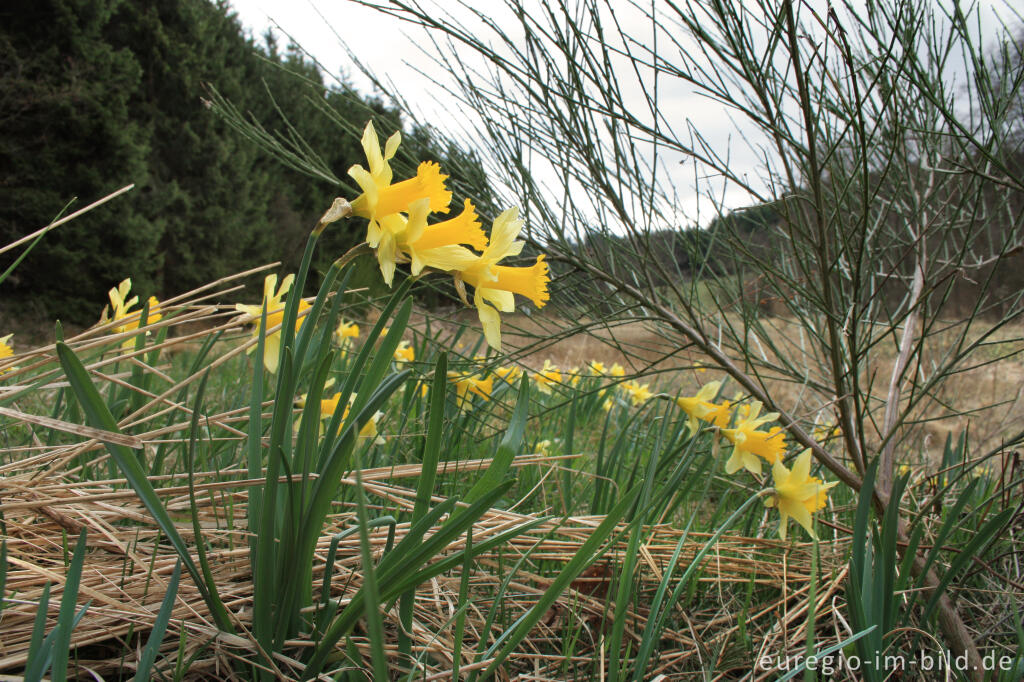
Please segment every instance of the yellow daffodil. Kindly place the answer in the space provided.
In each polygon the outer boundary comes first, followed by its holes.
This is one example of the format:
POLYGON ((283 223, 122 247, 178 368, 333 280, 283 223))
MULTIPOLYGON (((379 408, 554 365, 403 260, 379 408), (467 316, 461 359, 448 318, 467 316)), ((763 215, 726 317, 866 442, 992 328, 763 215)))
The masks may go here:
POLYGON ((806 449, 795 460, 791 472, 779 459, 773 463, 772 473, 774 482, 774 495, 766 501, 766 505, 778 507, 780 517, 779 536, 785 541, 788 521, 790 517, 794 518, 808 533, 812 538, 816 537, 814 533, 812 515, 826 506, 828 491, 838 483, 834 482, 825 483, 820 479, 810 476, 811 461, 812 457, 811 449, 806 449))
POLYGON ((623 366, 618 363, 614 363, 609 370, 608 374, 613 377, 625 377, 625 370, 623 366))
POLYGON ((478 255, 460 245, 465 244, 482 251, 486 249, 488 241, 471 201, 466 198, 463 212, 457 217, 427 226, 427 217, 429 213, 429 199, 423 199, 411 204, 407 226, 399 239, 399 248, 411 261, 410 267, 412 275, 417 276, 427 267, 443 271, 461 270, 470 266, 477 260, 478 255))
MULTIPOLYGON (((379 435, 378 428, 378 422, 385 414, 378 410, 363 426, 360 430, 358 438, 361 441, 372 438, 374 443, 378 445, 384 445, 386 442, 383 437, 379 435)), ((341 395, 339 391, 329 398, 321 400, 321 408, 320 412, 321 420, 327 420, 333 417, 338 408, 341 395)), ((350 408, 356 397, 356 394, 351 394, 348 403, 345 407, 342 417, 343 421, 348 419, 350 408)))
MULTIPOLYGON (((319 432, 322 437, 324 431, 324 422, 332 418, 337 410, 340 400, 341 392, 336 392, 329 398, 321 399, 320 404, 320 422, 319 432)), ((361 429, 359 435, 359 440, 364 440, 373 437, 376 444, 382 445, 387 442, 378 434, 378 423, 380 418, 384 416, 383 412, 377 411, 373 416, 361 429)), ((296 407, 303 408, 307 404, 308 394, 302 394, 295 402, 296 407)), ((356 398, 356 394, 351 394, 349 400, 342 417, 343 420, 348 418, 349 408, 356 398)), ((335 380, 331 378, 324 383, 324 390, 334 385, 335 380)), ((300 423, 296 422, 295 427, 296 432, 300 427, 300 423)))
POLYGON ((726 464, 726 472, 731 474, 743 467, 756 475, 761 475, 760 457, 772 464, 780 461, 786 449, 785 433, 777 425, 766 432, 756 430, 760 426, 777 418, 779 413, 770 413, 758 416, 762 405, 758 402, 748 408, 746 417, 739 421, 734 428, 726 428, 721 431, 722 435, 733 444, 733 452, 726 464))
POLYGON ((570 386, 577 387, 581 379, 580 368, 577 366, 570 369, 568 373, 568 382, 570 386))
POLYGON ((515 308, 515 293, 531 299, 538 308, 543 307, 549 298, 547 287, 549 281, 548 267, 542 254, 531 267, 510 267, 497 265, 501 259, 521 254, 524 242, 517 240, 524 222, 518 218, 518 208, 510 208, 499 215, 493 223, 489 244, 470 266, 460 268, 456 276, 457 282, 464 282, 474 287, 473 297, 488 345, 497 350, 501 350, 500 317, 499 312, 512 312, 515 308))
POLYGON ((339 344, 343 344, 346 340, 352 340, 358 338, 360 333, 360 327, 355 323, 341 319, 335 333, 336 339, 339 344))
POLYGON ((415 350, 408 341, 403 340, 399 344, 394 353, 394 360, 397 366, 401 366, 407 362, 413 362, 415 359, 415 350))
POLYGON ((702 407, 707 410, 700 419, 714 426, 721 428, 728 426, 731 420, 731 415, 732 404, 729 400, 725 400, 721 403, 708 403, 702 407))
POLYGON ((592 361, 588 363, 588 369, 592 375, 597 376, 605 375, 606 371, 605 365, 602 362, 598 361, 592 361))
MULTIPOLYGON (((253 332, 254 338, 258 338, 260 331, 260 322, 264 305, 267 311, 266 320, 267 330, 283 323, 285 304, 281 299, 290 289, 294 280, 294 274, 289 274, 282 280, 280 288, 276 289, 278 279, 276 274, 270 274, 265 277, 263 303, 259 305, 236 304, 235 309, 249 316, 249 321, 255 321, 256 325, 253 332)), ((266 335, 263 362, 268 372, 276 373, 278 366, 280 346, 280 330, 266 335)), ((300 300, 298 306, 299 316, 296 323, 296 331, 300 328, 306 318, 302 313, 312 307, 306 301, 300 300)), ((248 348, 247 353, 252 353, 257 346, 253 345, 248 348)))
POLYGON ((645 384, 641 385, 637 382, 627 382, 620 385, 623 392, 627 394, 634 407, 638 406, 650 399, 655 395, 649 390, 649 384, 645 384))
MULTIPOLYGON (((104 307, 101 317, 101 323, 122 321, 122 323, 114 327, 114 333, 123 333, 136 330, 139 326, 141 314, 140 310, 131 311, 131 308, 138 304, 138 296, 128 297, 131 289, 131 278, 126 278, 117 287, 109 289, 108 296, 111 307, 104 307)), ((155 296, 150 296, 147 301, 149 309, 147 316, 147 324, 154 323, 162 318, 158 301, 155 296)), ((126 349, 134 348, 135 341, 133 337, 122 342, 122 347, 126 349)))
MULTIPOLYGON (((13 345, 11 341, 13 334, 9 334, 3 337, 0 337, 0 363, 6 358, 14 356, 13 345)), ((5 367, 0 369, 0 374, 11 371, 16 367, 5 367)))
POLYGON ((405 231, 408 220, 401 214, 410 212, 410 206, 418 200, 426 199, 424 206, 427 211, 447 213, 452 194, 443 185, 447 176, 441 174, 439 165, 432 162, 421 162, 415 177, 392 184, 393 174, 389 162, 394 157, 402 137, 398 131, 388 139, 382 154, 374 126, 369 121, 362 136, 362 145, 368 161, 369 171, 358 164, 351 167, 348 172, 364 192, 351 202, 352 214, 369 219, 366 242, 375 250, 386 284, 391 285, 398 256, 398 239, 405 231))
POLYGON ((546 456, 550 456, 553 448, 552 440, 545 439, 538 442, 536 446, 537 455, 538 454, 546 456))
POLYGON ((681 396, 676 398, 676 403, 689 417, 687 425, 690 433, 695 434, 699 428, 699 421, 705 421, 721 428, 728 426, 730 415, 728 410, 730 403, 726 400, 722 405, 711 402, 718 394, 721 388, 721 381, 714 381, 703 385, 694 396, 681 396))
POLYGON ((531 374, 531 378, 536 384, 541 393, 551 394, 551 385, 561 383, 562 377, 560 370, 546 359, 542 368, 538 371, 531 374))
POLYGON ((471 395, 476 395, 489 402, 493 387, 493 377, 482 378, 478 375, 465 373, 449 372, 448 376, 450 381, 455 384, 456 388, 457 403, 460 408, 469 409, 472 403, 471 395))
POLYGON ((495 369, 493 373, 506 382, 511 384, 516 381, 516 379, 522 375, 522 369, 515 365, 511 366, 502 366, 495 369))
MULTIPOLYGON (((110 303, 110 315, 108 315, 108 308, 105 306, 102 313, 101 322, 115 321, 124 319, 128 317, 130 309, 138 303, 138 296, 128 297, 131 287, 131 282, 130 278, 125 278, 117 287, 111 288, 108 292, 108 296, 110 303)), ((120 332, 124 331, 123 326, 118 326, 114 328, 116 332, 120 332)))
POLYGON ((334 333, 335 341, 341 350, 342 357, 352 348, 355 340, 359 337, 360 329, 357 324, 341 319, 334 333))

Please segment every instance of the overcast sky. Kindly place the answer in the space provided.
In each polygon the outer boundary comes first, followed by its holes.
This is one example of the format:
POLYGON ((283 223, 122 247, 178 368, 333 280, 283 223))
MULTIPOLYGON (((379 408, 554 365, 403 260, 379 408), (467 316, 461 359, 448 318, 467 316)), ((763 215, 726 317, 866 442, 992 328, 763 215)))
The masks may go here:
MULTIPOLYGON (((351 63, 339 37, 380 76, 391 81, 416 111, 420 119, 445 129, 452 113, 432 99, 437 89, 416 70, 421 69, 439 79, 446 75, 422 55, 419 45, 426 44, 420 29, 374 10, 343 0, 229 0, 243 23, 257 37, 272 27, 284 47, 290 36, 324 66, 327 79, 340 74, 363 92, 372 92, 371 84, 351 63)), ((691 122, 719 148, 729 150, 731 167, 743 173, 757 173, 756 153, 744 143, 745 133, 719 108, 681 86, 661 93, 662 111, 674 119, 691 122)), ((681 196, 681 212, 690 220, 696 219, 699 206, 691 168, 673 163, 668 165, 681 196)), ((1003 0, 984 0, 980 14, 982 40, 989 40, 998 24, 997 14, 1010 24, 1020 20, 1003 0)), ((506 6, 502 0, 473 0, 472 7, 489 11, 493 7, 495 17, 506 6)), ((733 191, 724 198, 728 208, 751 204, 749 197, 740 191, 733 191)), ((612 0, 617 14, 630 22, 628 0, 612 0)), ((701 202, 699 222, 705 223, 714 212, 706 202, 701 202)), ((810 0, 809 5, 823 14, 828 5, 827 0, 810 0)), ((458 12, 457 3, 449 2, 444 6, 458 12)), ((636 35, 644 35, 641 28, 636 35)))

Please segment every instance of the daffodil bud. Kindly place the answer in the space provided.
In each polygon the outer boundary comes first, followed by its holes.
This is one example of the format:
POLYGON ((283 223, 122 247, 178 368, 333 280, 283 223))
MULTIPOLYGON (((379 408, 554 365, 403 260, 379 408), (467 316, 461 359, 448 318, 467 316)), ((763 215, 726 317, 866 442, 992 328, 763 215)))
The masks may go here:
POLYGON ((325 229, 327 225, 340 219, 348 217, 352 215, 352 208, 349 202, 345 199, 339 197, 334 200, 330 208, 323 214, 314 230, 314 234, 319 235, 325 229))

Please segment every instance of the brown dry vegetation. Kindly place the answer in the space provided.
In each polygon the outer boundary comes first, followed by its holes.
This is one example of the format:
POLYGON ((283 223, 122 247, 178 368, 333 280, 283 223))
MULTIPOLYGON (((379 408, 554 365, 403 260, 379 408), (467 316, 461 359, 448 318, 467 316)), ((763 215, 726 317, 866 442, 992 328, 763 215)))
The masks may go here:
MULTIPOLYGON (((3 469, 3 500, 10 565, 6 588, 16 596, 0 618, 0 671, 14 671, 24 665, 37 604, 46 581, 54 583, 51 600, 60 597, 66 558, 63 541, 88 527, 90 542, 80 592, 92 604, 71 640, 79 648, 79 671, 108 675, 123 670, 122 652, 152 627, 176 559, 172 548, 160 543, 146 511, 130 491, 113 489, 124 480, 69 482, 57 472, 41 478, 9 466, 3 469)), ((722 583, 751 581, 773 589, 780 597, 750 613, 745 627, 762 638, 766 650, 778 651, 803 637, 810 546, 796 545, 778 562, 779 541, 725 535, 721 538, 700 580, 710 591, 722 583)), ((252 590, 246 528, 237 525, 245 517, 246 481, 205 483, 210 474, 197 474, 199 512, 217 584, 235 622, 244 634, 251 612, 252 590)), ((170 635, 161 650, 172 661, 177 660, 178 632, 184 632, 186 657, 200 652, 186 679, 230 679, 234 660, 256 654, 248 637, 219 634, 197 590, 186 578, 179 589, 170 635)), ((452 605, 458 602, 459 576, 450 575, 421 586, 417 593, 413 651, 430 650, 428 673, 441 674, 451 663, 450 618, 452 605)), ((592 641, 581 643, 581 653, 597 646, 610 578, 597 569, 575 581, 554 606, 530 639, 531 647, 560 636, 570 617, 585 619, 592 641)), ((666 667, 680 666, 733 636, 737 627, 730 595, 722 592, 718 610, 689 613, 687 631, 665 631, 676 653, 667 657, 666 667)), ((554 535, 544 538, 556 522, 542 525, 502 549, 505 554, 533 550, 533 561, 566 562, 601 521, 596 517, 577 517, 560 526, 554 535)), ((401 483, 418 475, 417 467, 362 471, 364 489, 377 501, 411 510, 416 490, 401 483)), ((331 595, 344 605, 362 586, 358 536, 353 535, 339 544, 331 595)), ((668 524, 651 529, 640 572, 645 583, 656 585, 683 531, 668 524)), ((482 557, 471 579, 474 608, 469 615, 470 632, 481 633, 490 592, 499 580, 499 552, 482 557)), ((832 578, 818 589, 818 609, 825 609, 845 578, 846 542, 839 540, 822 544, 823 564, 832 578)), ((329 518, 318 548, 313 579, 320 585, 331 536, 356 522, 353 510, 341 508, 329 518)), ((550 579, 525 571, 514 586, 518 597, 506 607, 524 613, 550 584, 550 579)), ((474 542, 532 517, 494 509, 474 529, 474 542)), ((527 664, 551 680, 564 660, 525 652, 513 658, 515 667, 527 664)), ((181 486, 160 489, 168 508, 180 518, 190 515, 187 489, 181 486)), ((681 551, 684 563, 697 552, 709 536, 693 532, 681 551)), ((516 466, 554 466, 554 459, 528 455, 517 458, 516 466)), ((646 619, 646 613, 631 614, 629 638, 638 640, 646 619)), ((375 553, 379 558, 387 540, 387 528, 370 533, 375 553)), ((387 649, 394 653, 397 617, 389 613, 387 649)), ((487 461, 451 463, 462 473, 482 469, 487 461)), ((614 565, 625 546, 622 540, 602 560, 614 565)), ((182 521, 180 532, 193 543, 189 521, 182 521)), ((368 647, 364 633, 358 632, 353 639, 362 650, 368 647)), ((408 531, 408 523, 397 526, 397 541, 408 531)), ((446 553, 458 553, 464 546, 454 542, 446 553)), ((280 656, 280 667, 286 671, 293 662, 280 656)), ((472 639, 465 644, 470 651, 477 645, 472 639)), ((49 628, 57 619, 54 605, 49 628)))

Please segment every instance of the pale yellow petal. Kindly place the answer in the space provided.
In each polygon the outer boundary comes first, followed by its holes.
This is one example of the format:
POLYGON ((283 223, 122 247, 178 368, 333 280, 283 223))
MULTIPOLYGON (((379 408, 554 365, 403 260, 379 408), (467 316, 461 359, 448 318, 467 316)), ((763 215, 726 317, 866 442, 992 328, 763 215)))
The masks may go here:
POLYGON ((422 251, 412 251, 412 275, 418 275, 425 266, 442 271, 458 271, 463 269, 474 262, 479 257, 464 246, 450 245, 422 251))
POLYGON ((515 308, 515 300, 513 292, 497 289, 485 288, 478 288, 474 293, 474 298, 480 298, 494 305, 496 309, 502 312, 514 312, 515 308))
POLYGON ((481 299, 477 299, 476 304, 478 308, 479 316, 486 340, 490 346, 496 350, 501 351, 500 315, 496 310, 481 299))
MULTIPOLYGON (((523 226, 523 221, 518 218, 518 207, 512 207, 501 213, 494 221, 490 236, 490 243, 487 250, 487 256, 499 260, 509 254, 514 241, 518 236, 523 226)), ((520 252, 522 246, 518 246, 520 252)))
POLYGON ((804 481, 808 479, 810 471, 811 465, 812 454, 810 449, 806 449, 795 459, 791 475, 798 481, 804 481))
MULTIPOLYGON (((278 368, 280 345, 280 333, 275 333, 265 338, 264 356, 263 359, 265 369, 272 374, 276 374, 278 368)), ((250 350, 256 346, 254 345, 250 350)))
POLYGON ((276 286, 278 278, 277 274, 270 274, 265 277, 264 284, 264 301, 270 301, 274 298, 276 286))
POLYGON ((417 239, 419 239, 427 225, 427 219, 430 212, 430 198, 426 197, 410 203, 409 207, 407 224, 404 229, 403 242, 407 244, 415 243, 417 239))
POLYGON ((295 275, 292 273, 284 277, 278 290, 275 298, 278 302, 281 297, 289 291, 295 279, 295 275))
POLYGON ((714 381, 703 385, 698 391, 695 396, 698 400, 709 401, 713 400, 718 395, 722 381, 714 381))
POLYGON ((384 160, 381 154, 379 140, 372 122, 373 121, 369 121, 364 129, 361 141, 362 146, 369 165, 371 174, 376 175, 381 171, 384 165, 384 160))
POLYGON ((810 512, 801 504, 795 504, 788 500, 781 500, 779 506, 781 511, 783 510, 803 527, 812 538, 816 537, 814 532, 812 516, 810 512))
POLYGON ((393 235, 389 232, 385 231, 382 236, 377 248, 377 257, 384 280, 389 287, 392 286, 394 275, 396 268, 396 243, 393 235))
MULTIPOLYGON (((394 157, 401 142, 401 135, 400 131, 396 131, 393 135, 389 137, 385 144, 384 159, 385 161, 389 161, 394 157)), ((386 180, 390 182, 390 177, 386 180)))
MULTIPOLYGON (((360 165, 356 164, 351 167, 348 171, 348 175, 354 179, 359 186, 363 193, 362 202, 366 204, 375 205, 379 196, 378 186, 370 172, 369 172, 360 165)), ((353 202, 353 207, 355 210, 355 202, 353 202)))

